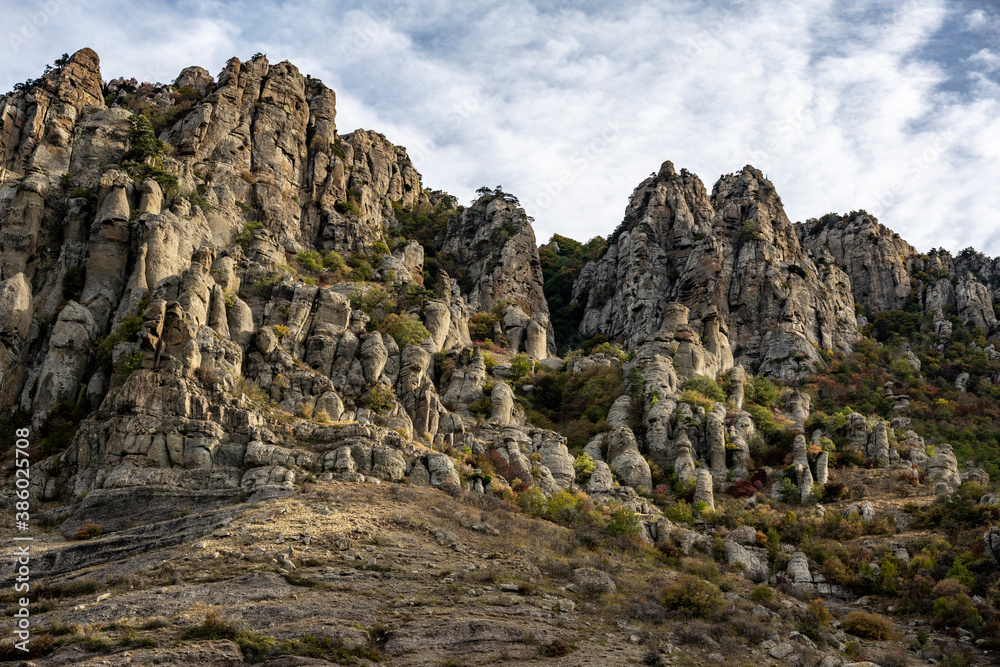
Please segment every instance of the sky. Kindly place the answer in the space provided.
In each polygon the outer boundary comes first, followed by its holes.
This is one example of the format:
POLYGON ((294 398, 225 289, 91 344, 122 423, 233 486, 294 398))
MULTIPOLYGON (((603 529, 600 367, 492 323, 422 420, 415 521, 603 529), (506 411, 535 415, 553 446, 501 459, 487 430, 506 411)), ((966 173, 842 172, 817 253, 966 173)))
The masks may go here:
POLYGON ((117 0, 0 0, 5 25, 0 28, 0 91, 35 75, 62 53, 89 46, 100 54, 104 79, 124 76, 167 84, 187 65, 201 65, 215 76, 230 57, 264 52, 271 62, 288 60, 337 91, 337 130, 373 129, 406 147, 427 188, 446 190, 468 204, 479 186, 501 186, 521 200, 542 243, 555 232, 581 240, 610 233, 621 220, 630 192, 666 159, 699 175, 709 189, 720 176, 753 163, 773 182, 792 221, 865 208, 921 251, 940 246, 955 252, 970 245, 992 256, 1000 255, 1000 4, 993 0, 679 0, 606 2, 558 0, 444 0, 349 2, 310 0, 152 0, 140 3, 117 0))

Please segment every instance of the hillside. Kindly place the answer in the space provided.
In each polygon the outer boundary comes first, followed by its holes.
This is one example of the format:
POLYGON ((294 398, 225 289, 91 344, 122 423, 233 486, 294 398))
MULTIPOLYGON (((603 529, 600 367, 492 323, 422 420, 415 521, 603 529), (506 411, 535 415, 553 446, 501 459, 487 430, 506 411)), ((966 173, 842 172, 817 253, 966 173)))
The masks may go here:
MULTIPOLYGON (((231 58, 216 78, 200 67, 185 68, 170 86, 101 77, 98 54, 84 48, 0 99, 0 402, 5 504, 15 507, 17 460, 30 457, 32 655, 0 642, 0 659, 42 665, 111 664, 528 664, 853 664, 997 664, 1000 593, 1000 353, 995 350, 1000 269, 975 250, 921 254, 862 210, 792 224, 773 185, 752 165, 720 178, 710 192, 695 175, 668 162, 636 187, 617 230, 584 244, 559 235, 540 247, 516 195, 485 187, 468 206, 425 185, 404 149, 375 131, 337 132, 335 92, 286 62, 231 58)), ((17 610, 12 578, 3 602, 17 610)))

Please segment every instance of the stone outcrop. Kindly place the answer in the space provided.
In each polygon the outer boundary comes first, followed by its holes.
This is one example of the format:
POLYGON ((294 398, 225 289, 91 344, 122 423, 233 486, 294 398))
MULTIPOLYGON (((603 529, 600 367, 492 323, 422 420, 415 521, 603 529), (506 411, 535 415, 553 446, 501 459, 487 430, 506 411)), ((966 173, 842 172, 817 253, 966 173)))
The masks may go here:
POLYGON ((698 470, 696 477, 696 486, 693 501, 696 505, 699 503, 705 503, 707 509, 714 510, 715 506, 713 488, 713 481, 711 473, 707 470, 703 468, 698 470))
POLYGON ((993 526, 984 534, 984 544, 986 553, 993 561, 998 566, 1000 566, 1000 527, 993 526))
MULTIPOLYGON (((750 372, 788 380, 776 410, 782 427, 801 434, 810 419, 810 397, 791 383, 824 366, 832 350, 849 351, 858 335, 855 302, 868 309, 921 308, 935 323, 925 332, 947 345, 954 313, 972 326, 992 330, 1000 270, 977 253, 919 255, 863 214, 792 226, 771 183, 753 166, 721 178, 709 193, 696 177, 667 163, 637 189, 604 255, 594 254, 572 286, 582 337, 602 335, 625 346, 559 360, 531 221, 512 195, 486 190, 469 208, 425 188, 405 149, 375 131, 337 132, 335 93, 288 62, 231 59, 216 77, 199 67, 185 68, 171 87, 102 81, 96 54, 85 48, 25 90, 0 99, 0 408, 47 436, 72 414, 72 435, 32 472, 37 498, 75 503, 129 492, 260 498, 291 493, 313 479, 411 484, 487 495, 535 487, 547 496, 577 489, 575 463, 563 435, 529 424, 530 399, 553 387, 514 380, 512 355, 523 352, 554 373, 613 376, 615 402, 585 448, 596 468, 583 488, 598 503, 617 502, 643 516, 643 535, 652 542, 675 540, 686 553, 706 538, 663 520, 647 495, 671 470, 709 510, 731 482, 748 478, 761 441, 750 413, 743 410, 750 372), (691 378, 730 387, 728 397, 684 396, 680 387, 691 378), (473 343, 468 323, 479 313, 488 314, 496 349, 473 343), (448 212, 412 239, 412 217, 429 209, 448 212), (158 135, 152 138, 137 111, 158 108, 158 135), (854 247, 866 234, 875 236, 870 249, 854 247)), ((850 414, 845 446, 884 466, 898 465, 897 434, 910 424, 900 395, 893 421, 850 414)), ((946 444, 927 462, 922 440, 908 431, 900 447, 941 494, 953 492, 962 481, 954 455, 946 444)), ((792 466, 800 503, 812 503, 814 484, 829 481, 821 428, 808 448, 803 434, 794 439, 792 466)), ((725 556, 759 582, 769 577, 754 529, 736 529, 725 541, 725 556)), ((808 565, 797 555, 787 573, 795 584, 807 584, 808 565)), ((902 346, 898 355, 920 372, 917 355, 902 346)))
POLYGON ((787 379, 801 377, 824 364, 818 350, 850 349, 857 337, 854 308, 848 277, 834 264, 816 265, 802 246, 770 182, 752 166, 719 179, 710 196, 698 178, 684 169, 678 174, 670 162, 637 187, 626 210, 625 220, 604 257, 583 271, 574 288, 574 298, 586 300, 586 309, 579 332, 586 337, 602 332, 634 349, 658 331, 670 301, 690 307, 692 319, 699 321, 714 308, 725 324, 730 342, 741 351, 737 356, 759 364, 762 372, 787 379))
POLYGON ((843 216, 830 215, 810 220, 796 228, 801 243, 816 259, 844 266, 850 280, 854 301, 864 306, 871 312, 880 312, 903 308, 911 292, 910 277, 918 252, 898 235, 882 225, 871 215, 862 211, 843 216))
POLYGON ((497 191, 482 196, 449 223, 442 253, 465 299, 475 310, 488 311, 502 303, 506 304, 502 319, 504 331, 514 351, 522 349, 538 360, 555 354, 554 334, 550 324, 548 305, 544 297, 542 272, 534 234, 524 211, 510 195, 497 191))
MULTIPOLYGON (((149 485, 194 489, 290 490, 303 472, 457 487, 461 481, 449 457, 420 453, 419 446, 470 447, 480 442, 470 430, 468 405, 480 398, 486 375, 483 356, 471 347, 468 318, 506 300, 505 333, 533 358, 543 359, 555 351, 531 224, 509 196, 485 197, 438 240, 464 272, 454 278, 439 270, 432 292, 420 292, 406 315, 425 323, 431 335, 418 345, 402 345, 377 326, 395 307, 380 284, 418 288, 424 283, 424 248, 414 240, 400 242, 396 210, 429 202, 419 177, 404 150, 372 130, 337 134, 334 92, 286 62, 272 65, 264 56, 230 60, 216 78, 198 66, 186 69, 163 91, 118 80, 103 84, 96 54, 85 48, 28 89, 0 100, 0 303, 6 316, 0 326, 0 409, 31 411, 36 427, 85 396, 94 412, 58 459, 45 465, 59 476, 38 475, 43 498, 63 487, 76 497, 95 489, 149 485), (170 150, 136 159, 135 108, 153 104, 173 119, 159 136, 170 150), (296 438, 318 429, 330 439, 309 455, 294 456, 277 444, 290 436, 264 414, 267 403, 300 419, 296 438), (349 285, 339 273, 315 286, 319 258, 338 271, 335 252, 349 255, 362 280, 349 285), (432 355, 440 351, 456 361, 450 382, 442 383, 432 355), (139 174, 126 157, 157 165, 139 174), (322 424, 355 423, 350 429, 329 430, 322 424)), ((520 435, 541 458, 539 484, 549 492, 574 485, 572 459, 559 435, 520 435)), ((497 424, 523 430, 524 414, 507 383, 497 382, 490 411, 497 424)), ((635 448, 617 464, 625 474, 646 464, 635 448)), ((151 139, 143 150, 159 151, 151 139)))
POLYGON ((945 489, 948 495, 958 489, 962 482, 958 469, 958 463, 950 445, 943 444, 937 446, 935 455, 927 463, 927 470, 926 483, 937 490, 939 484, 945 489))
POLYGON ((621 483, 637 489, 648 491, 652 489, 651 475, 649 465, 640 453, 635 437, 630 428, 626 426, 620 426, 608 435, 607 462, 621 483))

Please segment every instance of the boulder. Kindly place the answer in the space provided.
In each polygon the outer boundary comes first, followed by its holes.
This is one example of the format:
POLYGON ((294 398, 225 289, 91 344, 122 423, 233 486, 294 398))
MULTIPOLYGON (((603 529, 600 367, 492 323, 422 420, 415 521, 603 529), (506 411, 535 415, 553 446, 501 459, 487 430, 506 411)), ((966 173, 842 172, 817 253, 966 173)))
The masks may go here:
POLYGON ((824 485, 828 483, 829 477, 828 471, 829 453, 824 451, 818 455, 815 466, 816 468, 816 476, 815 480, 817 484, 824 485))
POLYGON ((631 429, 626 426, 620 426, 611 432, 608 437, 607 461, 621 484, 649 492, 652 487, 651 471, 648 464, 639 452, 638 445, 631 429))
POLYGON ((405 457, 397 450, 385 445, 377 446, 373 451, 373 457, 372 476, 386 481, 395 482, 402 481, 406 475, 406 470, 407 466, 405 457))
POLYGON ((805 423, 808 418, 811 404, 811 398, 807 393, 796 390, 792 390, 789 394, 786 400, 785 407, 786 414, 795 425, 796 428, 801 431, 805 428, 805 423))
POLYGON ((889 442, 886 422, 881 419, 876 419, 868 439, 868 445, 867 458, 878 462, 880 466, 885 467, 890 464, 889 442))
POLYGON ((994 525, 984 534, 984 545, 986 554, 991 558, 996 565, 1000 566, 1000 527, 994 525))
POLYGON ((724 539, 732 541, 744 546, 755 546, 757 543, 757 530, 751 526, 747 525, 743 525, 733 529, 724 539))
POLYGON ((961 474, 960 478, 963 483, 968 482, 974 482, 980 485, 985 486, 989 485, 990 481, 990 476, 986 471, 980 468, 972 468, 961 474))
POLYGON ((607 418, 610 428, 615 429, 624 426, 628 426, 630 422, 632 400, 628 394, 623 394, 614 401, 608 413, 607 418))
POLYGON ((713 478, 715 490, 722 490, 727 480, 725 429, 724 420, 725 408, 717 403, 715 408, 706 415, 706 436, 710 466, 710 472, 713 478))
POLYGON ((439 488, 458 488, 460 484, 460 479, 454 467, 452 459, 446 455, 441 453, 431 453, 427 455, 427 467, 429 474, 429 480, 432 487, 439 488))
POLYGON ((936 488, 937 484, 942 484, 947 488, 949 493, 958 489, 962 482, 958 469, 958 463, 951 446, 947 444, 937 445, 935 454, 927 463, 926 484, 936 488))
POLYGON ((786 571, 789 578, 794 584, 808 584, 810 588, 813 580, 809 569, 808 558, 802 551, 796 551, 790 555, 786 571))
POLYGON ((495 384, 491 394, 491 421, 506 425, 512 423, 513 412, 515 399, 513 391, 505 381, 497 381, 495 384))
POLYGON ((573 571, 573 585, 577 587, 578 592, 588 595, 613 594, 617 591, 616 584, 609 574, 603 571, 591 568, 578 568, 573 571))
POLYGON ((704 468, 698 468, 696 475, 697 482, 693 500, 695 505, 702 502, 706 503, 708 509, 714 510, 715 508, 713 489, 713 478, 710 472, 704 468))
POLYGON ((730 385, 730 400, 733 405, 733 409, 738 412, 742 410, 745 392, 744 386, 746 374, 742 366, 736 365, 729 371, 730 385))
POLYGON ((21 407, 34 409, 32 424, 37 430, 55 406, 75 396, 90 358, 90 347, 98 333, 98 326, 88 309, 74 301, 69 301, 58 316, 49 341, 47 354, 39 372, 34 402, 21 407))
POLYGON ((769 571, 765 557, 732 540, 723 540, 723 547, 724 557, 728 565, 742 564, 745 576, 751 581, 758 583, 767 582, 769 575, 769 571))
POLYGON ((594 471, 588 481, 586 489, 587 493, 592 495, 610 492, 614 486, 614 480, 609 466, 604 461, 596 460, 594 471))
POLYGON ((852 504, 843 510, 842 515, 846 518, 850 518, 854 516, 859 516, 862 520, 867 522, 873 520, 875 517, 875 506, 869 501, 865 501, 858 504, 852 504))
POLYGON ((575 470, 573 466, 574 460, 567 448, 565 439, 551 431, 543 431, 541 437, 541 441, 538 447, 538 452, 541 457, 540 464, 548 470, 557 485, 563 489, 567 489, 575 483, 575 470))

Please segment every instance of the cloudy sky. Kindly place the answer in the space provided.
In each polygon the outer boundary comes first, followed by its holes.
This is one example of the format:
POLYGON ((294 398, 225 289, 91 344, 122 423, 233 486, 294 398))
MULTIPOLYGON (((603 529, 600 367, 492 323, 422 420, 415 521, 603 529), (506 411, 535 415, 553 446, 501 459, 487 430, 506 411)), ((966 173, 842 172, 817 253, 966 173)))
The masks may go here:
POLYGON ((709 188, 720 175, 754 163, 773 181, 793 221, 864 207, 922 251, 939 245, 955 251, 970 245, 1000 256, 1000 9, 994 0, 835 0, 625 1, 612 9, 598 0, 520 0, 496 3, 464 0, 378 0, 374 2, 158 0, 142 3, 113 0, 3 1, 1 90, 38 73, 61 53, 90 45, 101 55, 103 77, 134 76, 141 80, 170 82, 185 65, 199 64, 216 74, 229 57, 265 52, 273 63, 287 59, 337 90, 339 131, 374 128, 408 149, 427 186, 452 192, 467 204, 477 187, 498 185, 518 196, 534 222, 540 242, 555 232, 582 239, 609 233, 619 223, 630 191, 666 159, 699 174, 709 188))

